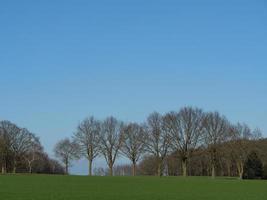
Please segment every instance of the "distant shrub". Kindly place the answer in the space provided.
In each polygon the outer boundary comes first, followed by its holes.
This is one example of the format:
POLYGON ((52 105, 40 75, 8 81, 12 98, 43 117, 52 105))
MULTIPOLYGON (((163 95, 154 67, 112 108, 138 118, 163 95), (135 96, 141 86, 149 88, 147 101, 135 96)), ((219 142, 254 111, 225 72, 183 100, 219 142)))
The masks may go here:
POLYGON ((244 173, 243 178, 246 179, 261 179, 263 176, 263 166, 262 162, 258 156, 256 152, 255 153, 254 151, 250 153, 245 163, 244 168, 244 173))

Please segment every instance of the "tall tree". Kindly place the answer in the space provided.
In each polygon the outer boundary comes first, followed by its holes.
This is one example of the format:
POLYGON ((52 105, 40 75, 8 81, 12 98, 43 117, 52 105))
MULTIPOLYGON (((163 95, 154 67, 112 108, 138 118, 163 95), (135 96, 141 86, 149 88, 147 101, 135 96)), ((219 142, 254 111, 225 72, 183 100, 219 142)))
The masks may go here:
POLYGON ((5 141, 3 135, 1 133, 2 131, 0 130, 0 156, 1 172, 2 174, 5 173, 6 166, 5 157, 5 152, 4 154, 5 150, 5 141))
MULTIPOLYGON (((14 156, 14 147, 16 144, 16 140, 18 135, 20 131, 20 128, 16 125, 14 124, 9 121, 1 121, 0 124, 0 134, 2 146, 1 150, 2 166, 2 173, 5 173, 7 170, 7 164, 11 157, 13 158, 13 166, 14 166, 16 165, 16 156, 14 156)), ((14 171, 14 167, 13 168, 13 172, 14 171)))
POLYGON ((190 158, 191 154, 200 143, 203 135, 203 113, 201 109, 189 107, 184 107, 178 112, 171 112, 166 114, 164 118, 164 128, 170 135, 172 143, 172 149, 178 153, 181 160, 182 166, 182 172, 183 176, 187 176, 188 160, 190 158))
MULTIPOLYGON (((50 169, 50 158, 44 153, 38 137, 25 128, 20 128, 15 124, 9 121, 0 121, 0 165, 2 169, 2 173, 11 172, 11 171, 16 172, 17 164, 18 162, 20 165, 20 169, 24 172, 28 169, 31 174, 33 167, 35 172, 42 173, 54 173, 50 169), (34 166, 32 165, 34 161, 34 166)), ((57 165, 56 173, 61 173, 62 171, 60 165, 57 165)))
POLYGON ((124 155, 131 160, 132 164, 132 175, 135 176, 136 174, 136 165, 139 160, 141 156, 144 152, 144 142, 145 138, 144 131, 143 127, 135 123, 131 123, 127 125, 126 125, 122 128, 123 140, 121 150, 124 155))
POLYGON ((89 117, 82 121, 79 125, 75 134, 74 135, 74 139, 80 146, 82 155, 86 157, 88 160, 88 173, 91 177, 92 173, 92 165, 94 158, 98 157, 99 152, 100 132, 100 122, 94 119, 94 117, 89 117))
POLYGON ((19 131, 12 134, 13 141, 11 146, 10 146, 13 153, 14 159, 13 169, 13 173, 16 173, 17 161, 22 159, 27 152, 31 149, 33 142, 35 136, 29 130, 25 128, 23 128, 19 130, 19 131))
POLYGON ((77 159, 79 158, 80 154, 80 152, 79 145, 72 141, 71 141, 67 138, 62 140, 61 140, 56 144, 54 149, 55 155, 56 157, 60 159, 63 164, 64 162, 65 168, 65 173, 68 174, 69 174, 69 167, 71 163, 72 160, 77 159))
POLYGON ((218 150, 220 146, 219 145, 226 141, 229 137, 229 131, 230 126, 228 121, 226 117, 222 116, 217 112, 210 112, 205 115, 204 125, 205 133, 205 143, 208 149, 210 159, 212 174, 213 179, 216 175, 216 168, 218 156, 218 150))
POLYGON ((38 161, 39 156, 43 153, 43 148, 40 142, 39 138, 32 134, 32 137, 28 139, 30 139, 28 147, 24 153, 24 155, 23 156, 26 161, 28 165, 28 173, 32 173, 33 164, 37 159, 38 161))
POLYGON ((234 156, 236 163, 237 168, 238 170, 239 178, 241 179, 243 178, 244 170, 244 165, 247 158, 252 149, 252 146, 250 142, 249 142, 253 137, 254 139, 253 133, 247 124, 243 123, 244 124, 238 123, 236 125, 232 126, 231 132, 232 134, 232 143, 231 141, 234 156))
POLYGON ((146 135, 145 146, 145 150, 155 157, 155 158, 157 162, 157 174, 158 176, 162 176, 164 162, 167 155, 170 149, 170 144, 171 142, 169 134, 165 131, 163 129, 163 121, 162 117, 159 113, 155 112, 148 116, 147 121, 145 126, 146 132, 145 130, 146 135))
POLYGON ((113 117, 109 117, 105 119, 101 125, 100 138, 100 142, 99 144, 100 150, 104 157, 108 165, 109 169, 109 175, 113 177, 113 167, 116 159, 118 155, 119 150, 121 147, 123 140, 123 136, 121 131, 123 124, 113 117))

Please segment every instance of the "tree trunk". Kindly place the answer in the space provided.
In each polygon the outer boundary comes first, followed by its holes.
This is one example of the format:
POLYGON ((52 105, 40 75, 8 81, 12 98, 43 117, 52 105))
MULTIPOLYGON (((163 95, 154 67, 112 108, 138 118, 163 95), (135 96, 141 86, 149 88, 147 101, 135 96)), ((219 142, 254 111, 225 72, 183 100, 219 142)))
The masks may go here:
POLYGON ((241 179, 243 179, 243 172, 244 171, 243 167, 244 169, 243 164, 244 163, 240 162, 236 164, 238 165, 237 166, 240 180, 241 179))
POLYGON ((68 167, 69 169, 68 163, 67 161, 65 164, 65 172, 67 176, 69 174, 69 170, 68 167))
POLYGON ((161 161, 158 161, 157 172, 157 174, 159 177, 162 176, 161 163, 161 161))
POLYGON ((89 168, 88 171, 89 169, 88 175, 91 176, 92 176, 92 160, 89 159, 89 164, 88 162, 89 166, 89 168))
POLYGON ((132 168, 132 176, 136 176, 136 163, 137 162, 133 161, 132 168))
POLYGON ((182 162, 182 173, 185 178, 187 175, 187 159, 183 159, 182 162))
POLYGON ((17 164, 15 160, 14 162, 13 171, 14 175, 16 172, 16 166, 17 164))
POLYGON ((157 176, 161 177, 162 175, 162 169, 163 165, 162 167, 163 161, 159 155, 157 158, 157 176))
POLYGON ((3 162, 1 172, 3 174, 5 174, 5 167, 3 162))
POLYGON ((227 171, 228 177, 231 177, 231 165, 229 161, 227 164, 227 171))
POLYGON ((239 173, 239 179, 243 179, 243 174, 242 169, 239 173))
POLYGON ((212 178, 215 178, 216 174, 215 164, 213 162, 212 167, 212 178))
POLYGON ((32 166, 30 161, 28 163, 29 171, 30 175, 32 172, 32 166))
POLYGON ((164 167, 166 170, 166 174, 164 175, 169 176, 169 165, 167 160, 165 164, 164 163, 164 167))
POLYGON ((4 173, 7 173, 8 169, 7 168, 7 159, 5 157, 4 168, 4 173))
POLYGON ((216 174, 216 162, 217 164, 216 155, 216 148, 211 148, 211 165, 212 175, 211 173, 212 178, 215 178, 216 174))
POLYGON ((109 176, 113 176, 113 166, 109 166, 109 176))

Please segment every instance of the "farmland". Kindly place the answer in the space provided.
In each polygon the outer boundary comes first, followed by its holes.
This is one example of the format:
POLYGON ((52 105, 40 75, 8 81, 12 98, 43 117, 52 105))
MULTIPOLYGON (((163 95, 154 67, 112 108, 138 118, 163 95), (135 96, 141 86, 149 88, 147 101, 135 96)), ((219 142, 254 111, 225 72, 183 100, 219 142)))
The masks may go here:
POLYGON ((216 200, 262 200, 267 199, 267 181, 227 179, 223 178, 212 179, 207 177, 190 177, 186 178, 178 177, 99 177, 73 176, 63 176, 41 175, 6 175, 0 177, 0 199, 5 200, 86 200, 90 199, 95 200, 146 200, 150 199, 157 200, 191 200, 195 199, 216 200))

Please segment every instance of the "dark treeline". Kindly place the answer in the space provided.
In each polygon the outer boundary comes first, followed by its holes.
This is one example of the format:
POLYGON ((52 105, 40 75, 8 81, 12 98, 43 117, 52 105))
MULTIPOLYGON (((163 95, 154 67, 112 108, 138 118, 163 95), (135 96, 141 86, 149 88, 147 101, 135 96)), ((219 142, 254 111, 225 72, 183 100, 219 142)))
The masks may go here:
POLYGON ((84 157, 88 160, 88 174, 92 176, 92 162, 98 157, 104 157, 107 163, 108 169, 102 168, 98 168, 94 170, 94 175, 156 175, 160 176, 164 175, 203 176, 230 176, 244 178, 263 178, 267 172, 267 141, 261 137, 261 133, 259 129, 251 130, 247 124, 243 123, 233 124, 224 116, 217 112, 203 112, 200 108, 185 107, 177 111, 172 111, 163 115, 156 112, 149 115, 145 122, 141 124, 135 123, 124 123, 113 117, 109 117, 101 121, 91 117, 85 119, 78 125, 77 129, 71 138, 62 140, 57 143, 54 150, 56 155, 65 166, 65 172, 68 173, 68 169, 72 160, 84 157), (129 159, 131 165, 114 166, 115 162, 120 154, 129 159))
POLYGON ((0 165, 2 174, 9 173, 36 173, 59 174, 64 174, 64 169, 58 161, 52 159, 44 152, 41 144, 38 137, 25 128, 20 128, 15 124, 8 121, 0 121, 0 165))

